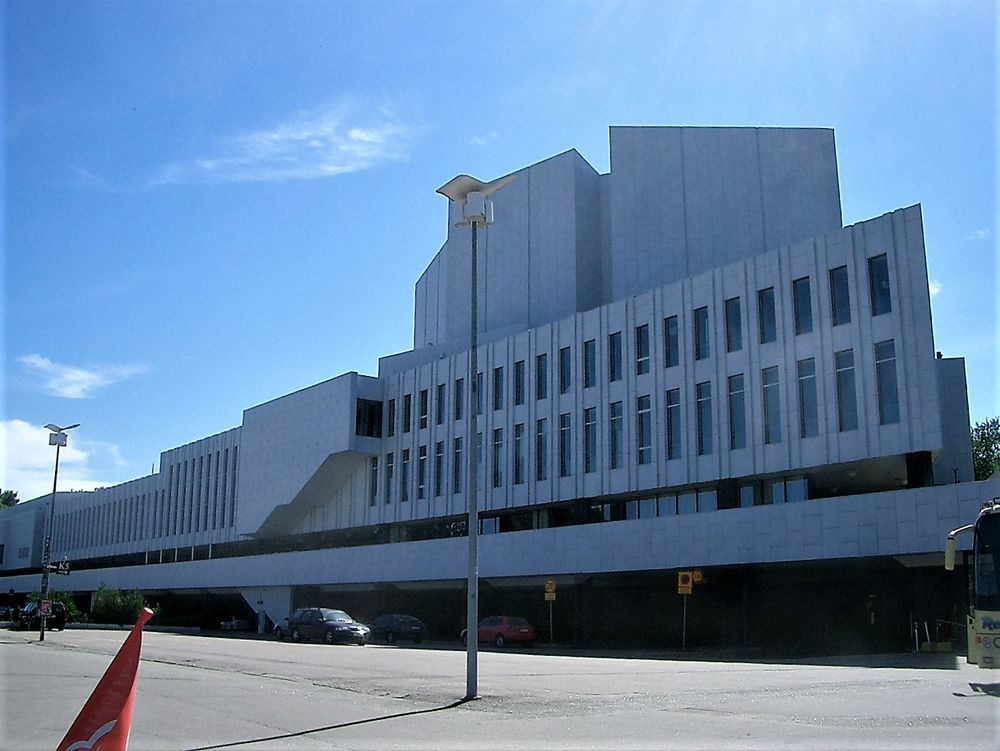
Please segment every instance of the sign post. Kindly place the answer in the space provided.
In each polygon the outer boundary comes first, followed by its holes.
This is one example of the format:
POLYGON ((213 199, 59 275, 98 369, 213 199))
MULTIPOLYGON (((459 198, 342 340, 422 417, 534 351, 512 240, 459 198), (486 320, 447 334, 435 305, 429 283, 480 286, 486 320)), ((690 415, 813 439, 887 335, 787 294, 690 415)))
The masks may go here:
POLYGON ((688 597, 692 591, 694 576, 692 571, 678 571, 678 593, 683 596, 682 625, 682 654, 686 648, 686 614, 688 597))
POLYGON ((544 596, 549 605, 549 634, 550 638, 549 643, 551 647, 554 644, 553 617, 553 603, 556 598, 556 584, 553 579, 549 578, 545 583, 545 592, 544 596))

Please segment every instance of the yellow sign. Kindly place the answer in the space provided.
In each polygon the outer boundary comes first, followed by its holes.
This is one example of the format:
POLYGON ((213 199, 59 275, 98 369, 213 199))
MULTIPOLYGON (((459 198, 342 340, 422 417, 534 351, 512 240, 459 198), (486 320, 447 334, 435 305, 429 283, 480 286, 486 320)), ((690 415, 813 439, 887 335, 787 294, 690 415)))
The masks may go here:
POLYGON ((556 593, 554 592, 545 592, 544 597, 545 601, 554 601, 556 598, 556 593))
POLYGON ((554 594, 556 590, 556 584, 553 579, 549 579, 545 583, 544 588, 545 594, 554 594))
POLYGON ((692 575, 692 579, 693 583, 703 583, 703 574, 701 570, 693 570, 692 575))
POLYGON ((692 593, 693 576, 691 571, 678 571, 678 594, 688 595, 692 593))

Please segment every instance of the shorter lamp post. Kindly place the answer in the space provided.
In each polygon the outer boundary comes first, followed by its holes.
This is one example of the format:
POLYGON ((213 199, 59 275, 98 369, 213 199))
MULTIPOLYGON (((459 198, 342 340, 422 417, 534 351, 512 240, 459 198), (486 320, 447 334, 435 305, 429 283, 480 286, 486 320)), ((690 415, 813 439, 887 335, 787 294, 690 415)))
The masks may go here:
POLYGON ((56 445, 55 465, 52 494, 49 505, 46 522, 42 561, 42 572, 39 611, 39 641, 44 641, 47 615, 43 609, 48 596, 48 591, 51 562, 51 550, 59 461, 60 448, 67 445, 67 431, 79 427, 79 423, 63 427, 50 423, 44 427, 50 431, 49 440, 49 445, 56 445))

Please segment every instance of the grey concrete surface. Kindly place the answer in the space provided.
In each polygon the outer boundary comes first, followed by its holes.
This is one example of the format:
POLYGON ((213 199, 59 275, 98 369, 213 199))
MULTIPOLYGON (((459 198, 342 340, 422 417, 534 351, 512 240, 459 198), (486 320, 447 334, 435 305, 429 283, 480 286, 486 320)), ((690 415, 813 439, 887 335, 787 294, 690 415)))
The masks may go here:
MULTIPOLYGON (((556 650, 487 650, 480 653, 480 699, 463 703, 465 654, 456 648, 362 647, 283 643, 256 639, 146 633, 130 749, 500 749, 700 749, 983 749, 1000 747, 1000 674, 982 671, 951 655, 898 655, 789 662, 670 658, 650 653, 607 653, 603 657, 548 653, 556 650)), ((34 634, 0 631, 0 749, 54 749, 126 636, 122 631, 69 631, 49 633, 42 644, 34 634)))

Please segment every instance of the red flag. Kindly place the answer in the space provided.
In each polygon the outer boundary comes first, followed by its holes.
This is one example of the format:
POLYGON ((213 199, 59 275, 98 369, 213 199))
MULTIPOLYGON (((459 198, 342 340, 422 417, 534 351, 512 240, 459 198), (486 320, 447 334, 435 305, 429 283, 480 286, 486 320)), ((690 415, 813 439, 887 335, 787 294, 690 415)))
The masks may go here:
POLYGON ((149 608, 143 608, 135 625, 71 727, 59 745, 56 751, 126 751, 132 718, 142 639, 142 627, 154 614, 149 608))

